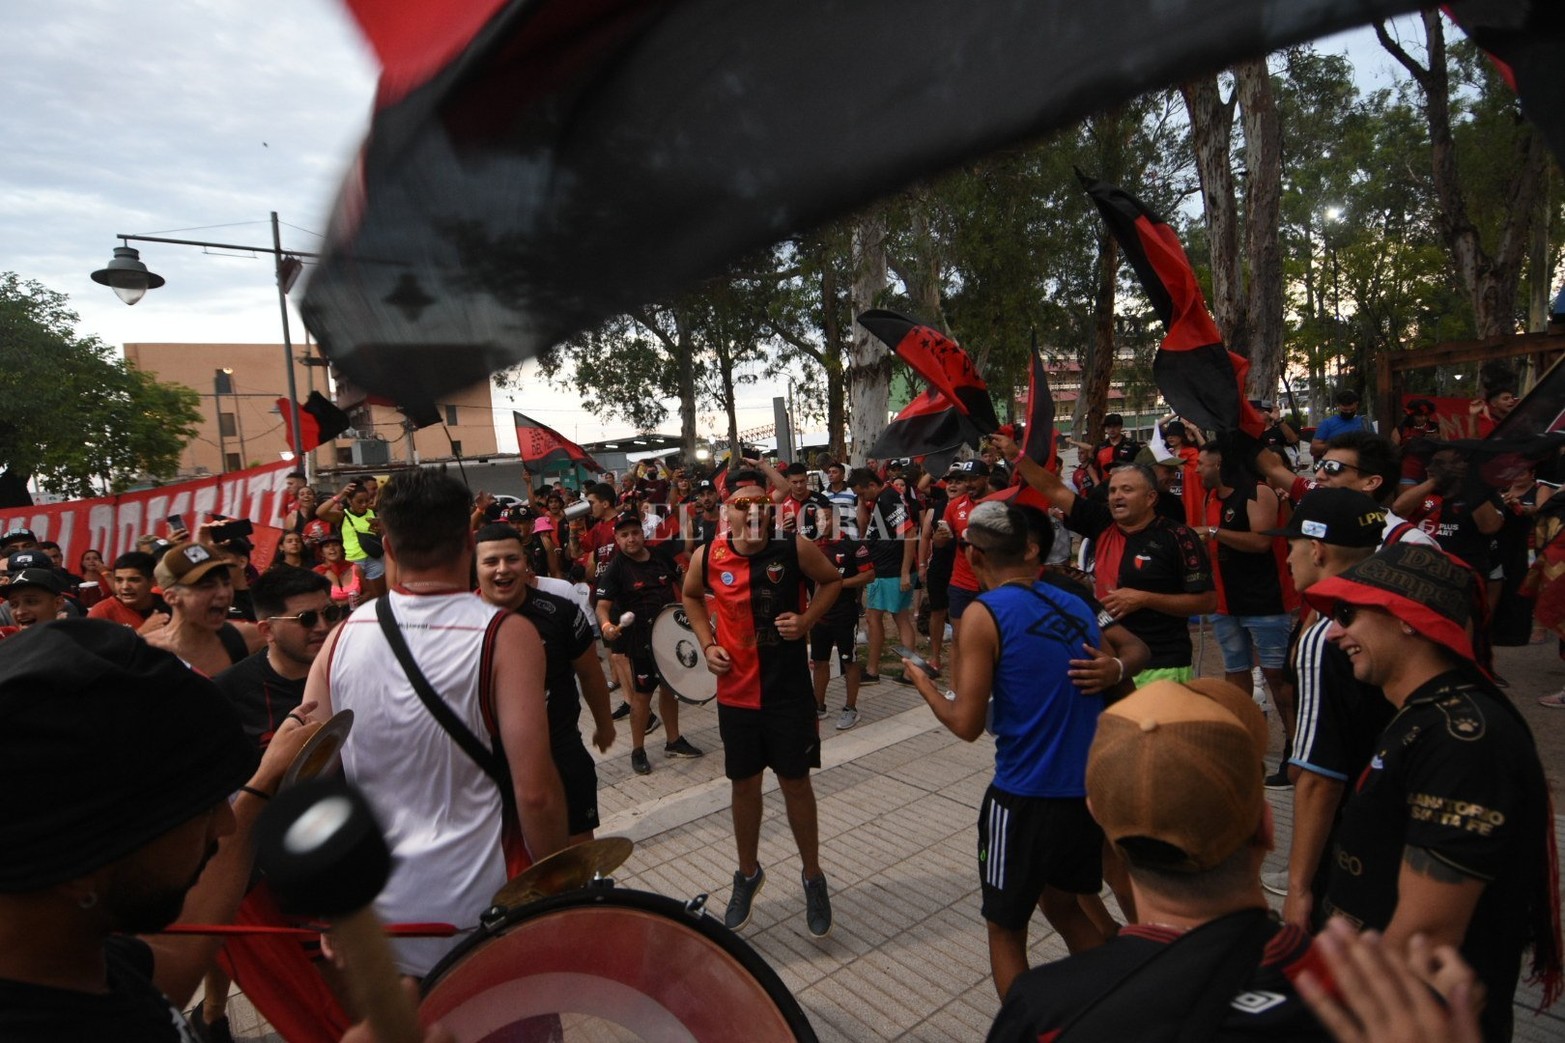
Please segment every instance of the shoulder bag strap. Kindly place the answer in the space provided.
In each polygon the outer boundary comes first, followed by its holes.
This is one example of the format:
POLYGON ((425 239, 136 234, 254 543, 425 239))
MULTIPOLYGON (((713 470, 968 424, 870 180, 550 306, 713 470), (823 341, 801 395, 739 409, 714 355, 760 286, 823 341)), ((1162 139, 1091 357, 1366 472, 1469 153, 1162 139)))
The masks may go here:
POLYGON ((503 757, 480 741, 429 683, 416 662, 397 624, 388 595, 376 599, 376 613, 382 632, 411 684, 425 706, 443 729, 501 790, 502 796, 510 797, 511 783, 508 766, 503 757))

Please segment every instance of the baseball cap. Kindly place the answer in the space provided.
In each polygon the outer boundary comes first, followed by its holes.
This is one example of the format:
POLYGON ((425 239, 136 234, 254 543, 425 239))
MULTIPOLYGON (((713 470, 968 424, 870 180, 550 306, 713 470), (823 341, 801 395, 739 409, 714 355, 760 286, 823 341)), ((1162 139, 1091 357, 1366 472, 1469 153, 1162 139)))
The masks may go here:
POLYGON ((1302 594, 1309 604, 1324 615, 1331 614, 1338 602, 1385 609, 1427 639, 1445 646, 1472 663, 1477 659, 1467 628, 1473 617, 1475 586, 1474 574, 1466 565, 1439 548, 1403 542, 1389 546, 1336 576, 1319 581, 1302 594))
POLYGON ((29 549, 14 552, 7 557, 7 570, 13 574, 28 569, 39 569, 50 570, 54 568, 53 562, 46 553, 40 550, 29 549))
POLYGON ((37 543, 37 537, 33 531, 24 527, 19 527, 8 530, 0 535, 0 547, 16 542, 24 541, 32 543, 37 543))
POLYGON ((178 584, 195 584, 213 570, 226 567, 227 562, 203 545, 192 542, 181 542, 173 545, 163 554, 155 570, 155 578, 159 586, 165 589, 178 584))
POLYGON ((1242 848, 1257 831, 1265 804, 1263 782, 1266 723, 1249 695, 1218 679, 1206 679, 1201 688, 1169 681, 1154 681, 1104 710, 1088 758, 1086 785, 1092 812, 1107 836, 1135 865, 1171 872, 1199 872, 1213 868, 1242 848), (1217 685, 1233 691, 1210 694, 1217 685))
POLYGON ((1375 547, 1382 540, 1386 511, 1366 494, 1358 490, 1338 487, 1322 487, 1308 492, 1300 501, 1285 527, 1263 531, 1263 535, 1295 539, 1302 538, 1315 539, 1327 544, 1352 548, 1375 547))
POLYGON ((639 514, 631 511, 624 511, 615 516, 613 527, 615 532, 625 528, 634 528, 638 530, 642 529, 642 520, 639 514))
POLYGON ((987 464, 982 460, 977 458, 953 462, 947 473, 947 477, 963 477, 986 476, 990 473, 987 464))
POLYGON ((536 519, 537 514, 529 504, 515 504, 503 509, 500 513, 501 518, 508 521, 523 521, 536 519))
POLYGON ((716 486, 709 480, 703 479, 693 484, 693 491, 697 493, 715 490, 716 486))
POLYGON ((36 587, 44 589, 53 594, 62 594, 66 588, 63 578, 51 568, 27 568, 19 570, 13 567, 10 570, 10 583, 2 589, 7 592, 19 590, 25 587, 36 587))

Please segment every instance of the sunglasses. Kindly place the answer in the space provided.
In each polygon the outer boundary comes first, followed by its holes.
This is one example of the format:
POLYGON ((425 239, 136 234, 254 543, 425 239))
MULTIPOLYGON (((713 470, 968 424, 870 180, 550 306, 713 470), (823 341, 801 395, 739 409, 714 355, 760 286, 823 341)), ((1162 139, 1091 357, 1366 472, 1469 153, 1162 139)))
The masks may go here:
POLYGON ((331 605, 322 610, 306 610, 295 615, 267 617, 271 620, 279 620, 294 621, 306 629, 313 629, 322 618, 329 624, 336 624, 347 616, 349 611, 345 606, 331 605))
POLYGON ((1362 469, 1354 465, 1350 465, 1338 460, 1323 460, 1315 465, 1316 472, 1335 477, 1342 474, 1345 470, 1362 471, 1362 469))
POLYGON ((1353 624, 1358 614, 1358 606, 1340 600, 1334 607, 1331 614, 1331 619, 1340 627, 1345 629, 1353 624))

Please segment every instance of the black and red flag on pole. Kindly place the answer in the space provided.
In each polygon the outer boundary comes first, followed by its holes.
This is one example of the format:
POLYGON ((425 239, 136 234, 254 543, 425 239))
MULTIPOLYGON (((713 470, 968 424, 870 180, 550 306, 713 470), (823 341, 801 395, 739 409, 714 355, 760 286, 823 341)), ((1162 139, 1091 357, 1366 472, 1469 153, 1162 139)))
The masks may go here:
POLYGON ((513 419, 517 435, 519 456, 524 463, 540 468, 555 463, 579 464, 594 472, 601 472, 602 468, 582 447, 566 438, 553 429, 514 410, 513 419))
POLYGON ((297 444, 301 452, 307 452, 333 439, 351 427, 349 415, 339 408, 317 391, 312 391, 306 401, 299 405, 300 439, 296 444, 293 437, 290 405, 287 398, 278 398, 277 406, 282 418, 289 445, 297 444))
POLYGON ((986 384, 964 349, 942 333, 894 312, 876 309, 861 314, 856 321, 890 348, 931 386, 911 401, 887 427, 868 454, 875 459, 920 456, 943 456, 964 444, 976 447, 984 436, 993 432, 1000 426, 986 384))
POLYGON ((1044 362, 1038 347, 1035 329, 1032 335, 1026 422, 1021 448, 1023 454, 1047 469, 1054 470, 1057 440, 1057 432, 1054 425, 1055 408, 1044 362))
POLYGON ((1266 425, 1249 401, 1243 387, 1249 361, 1227 350, 1221 334, 1208 310, 1197 277, 1174 229, 1130 193, 1077 171, 1078 176, 1138 277, 1151 303, 1167 330, 1153 363, 1156 385, 1175 412, 1205 429, 1222 433, 1242 431, 1258 440, 1266 425))

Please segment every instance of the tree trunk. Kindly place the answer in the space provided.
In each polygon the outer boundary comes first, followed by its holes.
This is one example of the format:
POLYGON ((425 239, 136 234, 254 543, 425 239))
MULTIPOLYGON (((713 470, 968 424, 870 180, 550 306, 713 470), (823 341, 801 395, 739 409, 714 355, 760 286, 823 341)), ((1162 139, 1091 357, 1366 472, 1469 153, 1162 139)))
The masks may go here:
MULTIPOLYGON (((890 352, 866 330, 855 323, 853 327, 848 382, 850 401, 849 421, 852 438, 852 463, 862 466, 867 458, 868 450, 886 427, 892 358, 890 352)), ((886 228, 884 213, 877 209, 864 214, 854 225, 852 240, 854 280, 851 293, 852 310, 854 315, 879 305, 888 285, 885 248, 886 228)))
POLYGON ((822 362, 827 384, 827 429, 829 453, 833 460, 840 462, 846 459, 846 376, 843 363, 844 357, 843 338, 837 302, 837 274, 831 263, 823 265, 820 284, 824 349, 822 362))
POLYGON ((1264 57, 1236 65, 1236 96, 1242 111, 1247 176, 1245 243, 1249 277, 1246 296, 1244 342, 1228 335, 1228 347, 1252 360, 1247 390, 1250 397, 1273 399, 1285 364, 1283 270, 1280 233, 1281 193, 1281 133, 1271 77, 1264 57))
POLYGON ((697 437, 696 415, 697 397, 695 374, 694 346, 690 343, 689 331, 682 316, 677 311, 675 315, 677 341, 676 364, 678 368, 677 387, 681 433, 681 455, 686 462, 695 460, 697 437))
POLYGON ((1189 114, 1197 168, 1202 188, 1203 205, 1210 246, 1213 316, 1227 344, 1240 354, 1246 354, 1249 338, 1244 305, 1243 278, 1239 262, 1237 209, 1230 161, 1234 99, 1224 101, 1215 75, 1183 84, 1180 89, 1189 114))
POLYGON ((727 428, 731 459, 736 460, 743 455, 743 448, 739 439, 735 394, 735 385, 732 361, 732 353, 727 344, 717 344, 715 353, 719 371, 722 400, 728 422, 727 428))
POLYGON ((1073 416, 1073 438, 1094 445, 1102 438, 1102 422, 1107 410, 1107 403, 1116 351, 1115 328, 1115 304, 1118 258, 1117 242, 1103 225, 1098 234, 1098 275, 1094 306, 1094 336, 1083 362, 1081 386, 1073 416))

